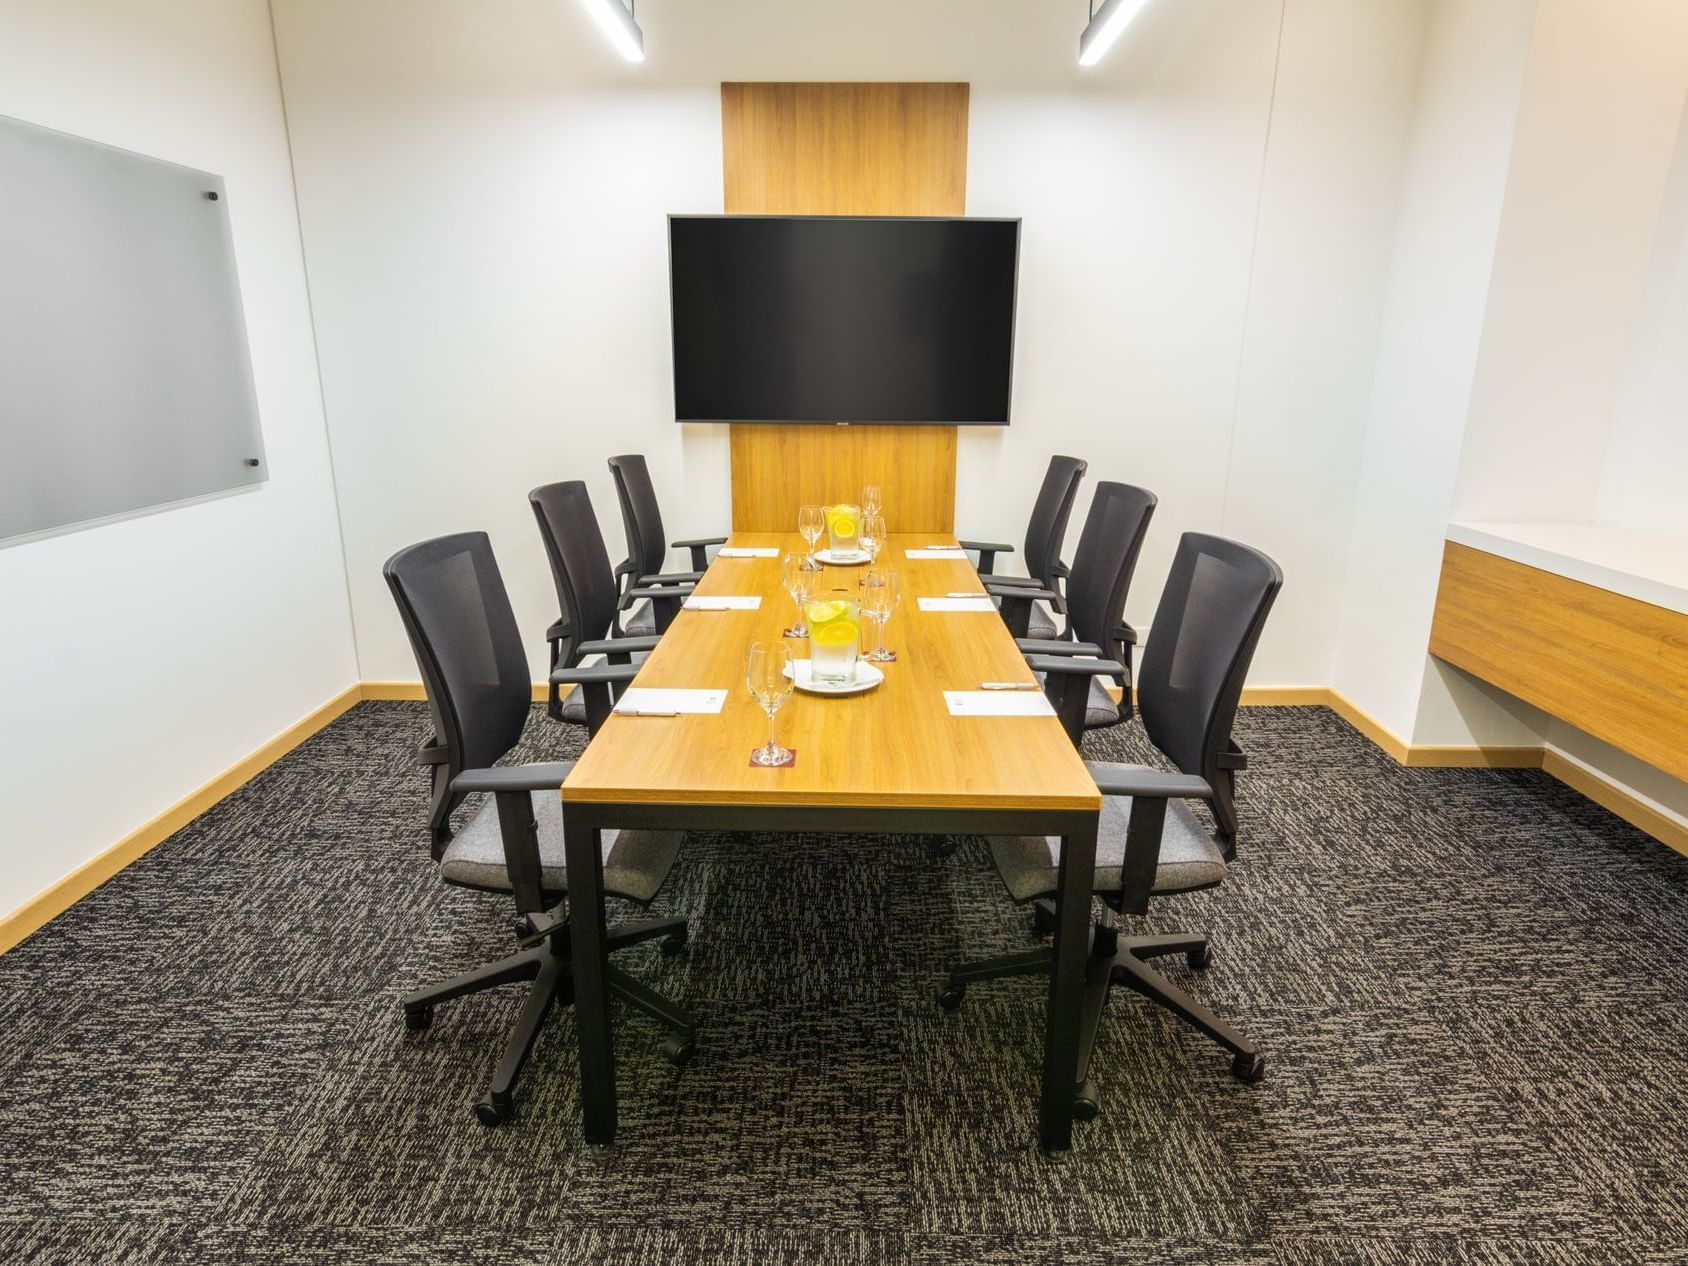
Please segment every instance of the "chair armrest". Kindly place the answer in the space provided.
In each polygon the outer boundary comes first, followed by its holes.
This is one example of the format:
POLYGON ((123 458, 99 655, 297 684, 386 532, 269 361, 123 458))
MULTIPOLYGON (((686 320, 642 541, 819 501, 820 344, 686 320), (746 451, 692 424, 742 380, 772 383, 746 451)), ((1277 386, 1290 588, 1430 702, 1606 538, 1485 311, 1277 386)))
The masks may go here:
POLYGON ((606 663, 555 670, 550 675, 549 681, 554 684, 594 685, 599 684, 624 684, 633 680, 637 673, 637 665, 606 663))
POLYGON ((602 639, 581 643, 576 650, 582 655, 646 652, 654 650, 661 639, 655 636, 638 636, 634 637, 602 639))
POLYGON ((1117 677, 1125 671, 1123 665, 1117 661, 1097 658, 1076 658, 1066 655, 1033 654, 1027 656, 1027 664, 1033 671, 1051 676, 1078 676, 1085 677, 1108 676, 1117 677))
POLYGON ((1006 588, 1011 586, 1020 587, 1041 588, 1043 583, 1034 577, 992 573, 987 584, 1006 588))
POLYGON ((539 791, 560 789, 575 763, 571 761, 504 767, 497 767, 463 771, 451 782, 451 790, 458 793, 539 791))
POLYGON ((1102 648, 1091 643, 1045 639, 1018 638, 1016 644, 1021 652, 1027 655, 1082 656, 1100 659, 1104 653, 1102 648))
POLYGON ((1086 767, 1103 795, 1138 798, 1177 799, 1206 799, 1212 796, 1212 788, 1200 776, 1170 773, 1102 762, 1086 762, 1086 767))
POLYGON ((670 586, 654 587, 638 587, 629 590, 626 596, 633 599, 671 599, 689 594, 696 586, 691 583, 683 583, 670 586))
POLYGON ((728 537, 719 537, 676 540, 671 543, 672 548, 689 550, 693 568, 701 572, 708 564, 707 547, 724 545, 728 537))
POLYGON ((999 583, 995 576, 981 579, 984 586, 989 594, 1006 600, 1019 600, 1028 602, 1043 601, 1059 604, 1063 601, 1062 596, 1056 591, 1036 586, 1036 581, 1032 585, 1010 584, 1004 585, 999 583))
POLYGON ((1000 553, 1013 553, 1015 548, 1011 545, 1003 543, 961 540, 957 543, 964 550, 976 551, 979 555, 978 573, 982 575, 992 574, 995 556, 1000 553))
POLYGON ((694 583, 702 578, 704 571, 694 571, 679 573, 663 573, 641 576, 636 579, 636 586, 647 587, 659 585, 672 585, 684 583, 694 583))
POLYGON ((546 629, 545 637, 548 642, 566 640, 572 635, 572 629, 566 618, 560 618, 546 629))
POLYGON ((1138 634, 1134 627, 1128 624, 1122 624, 1116 632, 1116 636, 1126 645, 1136 645, 1138 641, 1138 634))

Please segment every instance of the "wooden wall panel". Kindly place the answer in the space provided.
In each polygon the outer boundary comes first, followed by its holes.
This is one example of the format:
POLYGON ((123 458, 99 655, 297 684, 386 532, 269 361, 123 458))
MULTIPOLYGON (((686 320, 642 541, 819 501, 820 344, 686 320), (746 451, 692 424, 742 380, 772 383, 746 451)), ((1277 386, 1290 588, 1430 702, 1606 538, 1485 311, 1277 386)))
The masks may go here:
MULTIPOLYGON (((730 214, 964 215, 969 86, 962 84, 722 84, 724 210, 730 214)), ((883 490, 889 527, 896 532, 953 532, 956 434, 955 426, 837 426, 757 423, 730 426, 734 531, 790 531, 800 505, 856 498, 863 482, 877 482, 883 490)))
POLYGON ((1688 616, 1455 543, 1446 544, 1430 643, 1430 653, 1679 778, 1688 778, 1688 616))

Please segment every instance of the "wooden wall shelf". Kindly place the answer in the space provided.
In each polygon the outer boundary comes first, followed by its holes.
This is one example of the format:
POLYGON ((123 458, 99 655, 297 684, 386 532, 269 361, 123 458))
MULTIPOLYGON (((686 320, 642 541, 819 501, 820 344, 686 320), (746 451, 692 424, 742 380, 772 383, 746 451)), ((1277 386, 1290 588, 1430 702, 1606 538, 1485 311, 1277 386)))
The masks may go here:
POLYGON ((1452 540, 1446 544, 1429 648, 1433 655, 1680 779, 1688 779, 1688 614, 1452 540))

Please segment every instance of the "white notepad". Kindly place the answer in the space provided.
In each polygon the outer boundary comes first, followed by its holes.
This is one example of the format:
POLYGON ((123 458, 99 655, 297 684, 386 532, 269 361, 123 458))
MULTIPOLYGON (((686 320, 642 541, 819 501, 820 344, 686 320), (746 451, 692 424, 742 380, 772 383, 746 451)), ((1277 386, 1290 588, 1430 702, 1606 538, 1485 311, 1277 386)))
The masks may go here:
POLYGON ((965 560, 967 556, 964 551, 958 548, 933 546, 924 548, 911 548, 905 549, 905 557, 911 560, 965 560))
POLYGON ((777 557, 780 551, 777 547, 723 547, 717 551, 717 557, 738 558, 777 557))
POLYGON ((996 613, 996 608, 988 595, 978 597, 920 597, 917 602, 920 610, 930 612, 973 612, 996 613))
POLYGON ((640 688, 634 687, 623 691, 614 708, 615 713, 666 713, 715 714, 721 711, 729 692, 723 689, 640 688))
POLYGON ((996 691, 944 691, 948 712, 953 716, 971 717, 980 716, 1054 716, 1055 712, 1048 699, 1042 692, 996 691))
POLYGON ((758 596, 704 596, 692 595, 685 600, 684 607, 691 610, 754 610, 758 608, 762 599, 758 596))

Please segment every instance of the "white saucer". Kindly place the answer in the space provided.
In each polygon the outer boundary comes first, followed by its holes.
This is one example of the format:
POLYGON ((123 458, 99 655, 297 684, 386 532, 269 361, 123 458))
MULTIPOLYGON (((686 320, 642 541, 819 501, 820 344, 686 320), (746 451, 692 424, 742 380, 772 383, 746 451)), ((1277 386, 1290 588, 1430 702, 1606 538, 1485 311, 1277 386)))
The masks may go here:
POLYGON ((833 565, 845 566, 856 565, 869 562, 871 557, 866 550, 849 551, 838 553, 829 548, 817 551, 815 557, 821 562, 833 565))
POLYGON ((837 684, 815 681, 811 675, 811 662, 808 658, 792 659, 788 671, 797 689, 810 693, 825 695, 852 695, 871 690, 884 680, 884 674, 877 666, 859 658, 856 663, 856 678, 853 683, 837 684))

